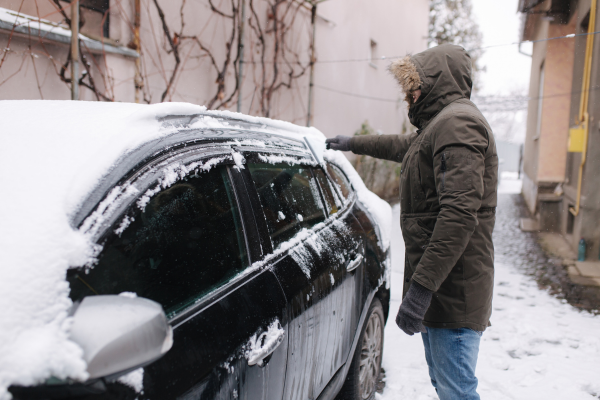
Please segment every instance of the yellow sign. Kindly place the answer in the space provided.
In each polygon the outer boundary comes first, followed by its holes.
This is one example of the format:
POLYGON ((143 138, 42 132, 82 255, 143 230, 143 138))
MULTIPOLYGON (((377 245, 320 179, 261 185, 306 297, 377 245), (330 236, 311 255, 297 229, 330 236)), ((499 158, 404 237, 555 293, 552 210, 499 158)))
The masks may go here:
POLYGON ((575 128, 571 128, 569 131, 568 152, 583 152, 584 144, 584 139, 585 133, 584 128, 580 127, 575 128))

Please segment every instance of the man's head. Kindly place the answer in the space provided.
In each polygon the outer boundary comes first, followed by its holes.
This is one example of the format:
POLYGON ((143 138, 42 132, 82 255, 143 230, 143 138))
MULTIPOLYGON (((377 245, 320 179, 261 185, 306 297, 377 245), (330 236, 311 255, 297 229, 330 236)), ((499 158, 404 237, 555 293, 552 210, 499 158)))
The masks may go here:
POLYGON ((416 67, 412 61, 410 55, 408 55, 403 58, 395 61, 390 65, 388 69, 396 79, 405 95, 405 101, 408 103, 409 107, 416 102, 418 96, 413 96, 418 90, 421 95, 420 89, 422 82, 416 67))
POLYGON ((419 128, 423 126, 444 107, 454 101, 461 98, 470 98, 472 86, 472 68, 470 55, 461 47, 449 44, 445 44, 396 60, 389 66, 389 70, 400 85, 405 95, 405 100, 409 106, 409 116, 411 123, 419 128))

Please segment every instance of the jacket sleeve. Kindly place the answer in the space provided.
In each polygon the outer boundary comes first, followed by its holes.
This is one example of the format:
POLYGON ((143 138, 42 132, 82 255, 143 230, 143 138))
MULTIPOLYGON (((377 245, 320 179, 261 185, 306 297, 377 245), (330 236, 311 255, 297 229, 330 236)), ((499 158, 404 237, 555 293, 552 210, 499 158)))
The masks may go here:
POLYGON ((481 206, 484 189, 485 154, 489 143, 487 130, 484 125, 473 116, 453 114, 439 123, 432 140, 435 182, 439 201, 441 207, 431 239, 413 275, 414 280, 435 293, 440 287, 464 252, 478 223, 477 212, 481 206))
POLYGON ((402 161, 412 142, 417 135, 415 132, 411 134, 364 136, 356 136, 351 139, 351 149, 353 153, 361 155, 366 155, 377 158, 398 162, 402 161))

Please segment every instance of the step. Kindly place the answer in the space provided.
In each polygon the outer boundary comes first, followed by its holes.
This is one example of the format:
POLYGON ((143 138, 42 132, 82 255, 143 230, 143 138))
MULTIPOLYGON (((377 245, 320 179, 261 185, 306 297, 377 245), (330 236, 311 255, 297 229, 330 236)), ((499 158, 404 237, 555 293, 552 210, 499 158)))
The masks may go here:
POLYGON ((574 265, 570 265, 568 269, 568 273, 569 277, 573 283, 586 286, 596 286, 600 287, 600 261, 576 261, 574 265))

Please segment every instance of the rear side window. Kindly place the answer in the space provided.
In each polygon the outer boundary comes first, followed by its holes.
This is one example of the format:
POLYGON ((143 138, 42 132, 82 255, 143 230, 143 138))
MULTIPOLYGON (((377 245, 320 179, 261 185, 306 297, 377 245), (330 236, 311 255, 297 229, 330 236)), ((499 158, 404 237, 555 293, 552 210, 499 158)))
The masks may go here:
POLYGON ((285 164, 272 165, 268 164, 249 164, 248 166, 251 176, 256 187, 266 220, 269 232, 274 248, 291 238, 303 228, 309 228, 325 220, 326 214, 321 201, 317 183, 309 168, 302 166, 292 166, 285 164))
POLYGON ((67 277, 71 287, 71 298, 75 301, 89 295, 134 292, 139 296, 155 300, 161 304, 168 316, 172 316, 191 305, 206 293, 228 281, 248 265, 242 227, 225 166, 203 173, 195 173, 152 196, 143 209, 134 203, 125 220, 117 223, 112 229, 105 242, 96 266, 86 272, 79 270, 69 270, 67 277))
POLYGON ((334 194, 334 190, 330 181, 325 174, 321 169, 312 169, 313 173, 317 180, 321 188, 329 216, 338 212, 339 208, 341 205, 339 198, 334 194))
POLYGON ((348 199, 351 194, 351 186, 344 173, 337 167, 327 162, 327 170, 329 174, 334 181, 344 199, 348 199))

